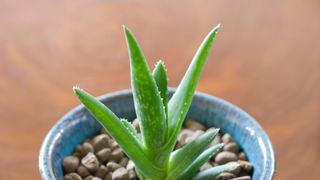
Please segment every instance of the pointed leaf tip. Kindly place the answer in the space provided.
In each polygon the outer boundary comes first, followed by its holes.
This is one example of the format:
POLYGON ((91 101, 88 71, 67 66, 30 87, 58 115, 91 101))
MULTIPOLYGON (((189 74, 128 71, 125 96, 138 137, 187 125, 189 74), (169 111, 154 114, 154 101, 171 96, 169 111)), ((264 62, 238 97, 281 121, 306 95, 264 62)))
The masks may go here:
POLYGON ((123 26, 123 30, 125 34, 126 37, 130 36, 133 37, 133 35, 130 29, 124 25, 123 26))
POLYGON ((124 31, 128 31, 128 27, 126 25, 122 24, 122 27, 124 31))
POLYGON ((220 128, 213 128, 215 134, 217 134, 220 130, 220 128))
POLYGON ((212 38, 216 37, 215 36, 219 31, 221 26, 220 25, 219 23, 218 25, 213 28, 209 34, 211 34, 212 38))
POLYGON ((164 65, 164 61, 161 59, 159 59, 158 62, 159 63, 163 65, 164 65))
POLYGON ((72 89, 75 94, 78 94, 82 89, 78 86, 73 86, 72 89))
POLYGON ((77 88, 78 89, 80 88, 77 86, 73 86, 72 88, 74 92, 77 88))

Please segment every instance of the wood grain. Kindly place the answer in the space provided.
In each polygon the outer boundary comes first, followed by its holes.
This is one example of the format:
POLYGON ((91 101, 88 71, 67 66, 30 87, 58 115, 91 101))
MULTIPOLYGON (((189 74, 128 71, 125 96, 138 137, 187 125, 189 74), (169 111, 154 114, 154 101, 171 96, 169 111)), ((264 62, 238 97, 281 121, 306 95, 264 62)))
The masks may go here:
POLYGON ((36 0, 25 1, 9 0, 0 0, 0 92, 2 96, 0 100, 0 179, 40 179, 38 171, 38 154, 41 143, 52 125, 65 113, 79 103, 71 91, 72 85, 78 85, 96 95, 130 87, 128 58, 121 26, 124 23, 134 31, 152 67, 160 57, 166 62, 169 73, 171 86, 176 86, 180 80, 199 44, 209 30, 220 22, 222 27, 213 51, 207 63, 198 86, 198 90, 222 97, 240 106, 254 116, 267 132, 272 140, 276 152, 277 168, 276 179, 315 179, 319 177, 320 167, 320 71, 320 4, 319 0, 249 1, 201 0, 197 1, 187 0, 183 1, 97 0, 62 1, 36 0))

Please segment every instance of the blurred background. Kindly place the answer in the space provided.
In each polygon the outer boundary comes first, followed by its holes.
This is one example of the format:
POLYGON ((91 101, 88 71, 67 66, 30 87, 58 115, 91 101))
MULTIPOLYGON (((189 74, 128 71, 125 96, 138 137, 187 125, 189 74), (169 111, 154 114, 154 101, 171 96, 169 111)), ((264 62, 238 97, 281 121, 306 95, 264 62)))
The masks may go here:
POLYGON ((221 22, 221 30, 215 42, 213 50, 207 62, 200 81, 197 90, 221 97, 241 107, 254 116, 270 136, 276 152, 277 170, 275 179, 317 179, 320 175, 320 62, 320 0, 266 0, 262 1, 198 0, 156 1, 130 0, 91 0, 65 1, 33 0, 28 1, 0 0, 0 179, 41 179, 38 170, 38 157, 40 146, 46 134, 59 118, 80 103, 71 91, 72 85, 78 85, 97 96, 106 93, 130 87, 129 62, 121 25, 125 24, 135 33, 152 68, 158 59, 163 59, 166 63, 170 79, 170 86, 177 86, 204 36, 217 24, 221 22))

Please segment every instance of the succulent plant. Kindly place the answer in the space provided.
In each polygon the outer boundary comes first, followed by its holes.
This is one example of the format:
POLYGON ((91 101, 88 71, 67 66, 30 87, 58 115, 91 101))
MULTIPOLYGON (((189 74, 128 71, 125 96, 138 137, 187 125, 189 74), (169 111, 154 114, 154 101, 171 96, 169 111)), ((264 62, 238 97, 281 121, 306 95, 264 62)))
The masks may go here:
POLYGON ((207 35, 194 57, 188 69, 176 91, 170 100, 168 97, 168 82, 166 69, 163 61, 159 61, 151 73, 141 49, 138 44, 136 39, 129 29, 124 26, 124 31, 129 52, 131 73, 131 83, 136 114, 141 130, 141 136, 139 136, 130 122, 124 119, 118 117, 107 107, 88 93, 78 87, 74 87, 73 90, 83 104, 115 140, 130 159, 134 162, 137 173, 140 179, 146 179, 159 180, 165 179, 169 180, 182 179, 212 179, 222 172, 234 169, 238 167, 238 163, 230 163, 218 166, 199 172, 199 168, 224 146, 220 144, 207 148, 217 134, 219 129, 208 131, 193 141, 178 149, 174 150, 177 139, 193 97, 198 80, 218 30, 220 26, 217 26, 207 35))

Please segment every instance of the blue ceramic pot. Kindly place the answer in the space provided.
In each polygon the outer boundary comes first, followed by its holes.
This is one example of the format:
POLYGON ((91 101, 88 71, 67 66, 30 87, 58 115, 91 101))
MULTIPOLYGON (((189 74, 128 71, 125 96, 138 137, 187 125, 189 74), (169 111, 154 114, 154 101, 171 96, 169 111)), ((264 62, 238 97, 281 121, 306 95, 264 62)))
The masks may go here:
MULTIPOLYGON (((193 101, 188 113, 187 117, 198 121, 208 127, 219 127, 221 131, 229 133, 241 147, 254 167, 253 176, 253 180, 269 180, 273 177, 275 166, 274 152, 270 140, 264 131, 254 119, 244 111, 232 104, 219 98, 202 93, 196 92, 193 101)), ((90 138, 99 133, 101 126, 89 113, 82 104, 72 110, 64 116, 55 124, 46 137, 41 147, 39 159, 39 167, 42 178, 46 180, 57 179, 63 179, 62 162, 63 158, 71 154, 77 145, 83 142, 86 138, 90 138)), ((120 117, 131 120, 135 118, 135 114, 132 94, 130 90, 126 90, 104 95, 98 98, 116 114, 120 117)), ((170 95, 174 92, 171 88, 170 95)))

